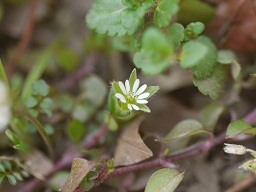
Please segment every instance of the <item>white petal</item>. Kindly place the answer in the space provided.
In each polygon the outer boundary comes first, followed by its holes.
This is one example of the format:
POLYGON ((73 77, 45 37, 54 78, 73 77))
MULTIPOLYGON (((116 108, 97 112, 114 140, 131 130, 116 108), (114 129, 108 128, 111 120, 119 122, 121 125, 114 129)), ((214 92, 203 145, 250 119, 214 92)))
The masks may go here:
POLYGON ((139 104, 147 104, 149 102, 146 100, 137 100, 135 101, 139 104))
POLYGON ((127 94, 124 84, 120 81, 118 83, 120 88, 125 95, 127 94))
POLYGON ((145 84, 143 85, 142 85, 134 95, 136 96, 139 95, 144 92, 147 87, 147 85, 145 84))
POLYGON ((134 94, 136 92, 139 86, 140 80, 138 79, 136 79, 133 86, 133 90, 132 90, 134 94))
POLYGON ((147 98, 150 94, 151 93, 146 92, 142 94, 137 97, 137 99, 143 99, 147 98))
POLYGON ((131 92, 130 91, 130 84, 128 80, 126 80, 125 83, 125 85, 127 93, 131 92))
POLYGON ((132 110, 132 106, 133 105, 129 104, 127 105, 129 110, 132 110))
POLYGON ((131 104, 132 106, 135 110, 139 110, 139 107, 137 105, 133 104, 131 104))
POLYGON ((125 97, 121 94, 120 93, 116 93, 115 95, 116 99, 117 97, 121 102, 126 103, 125 97))

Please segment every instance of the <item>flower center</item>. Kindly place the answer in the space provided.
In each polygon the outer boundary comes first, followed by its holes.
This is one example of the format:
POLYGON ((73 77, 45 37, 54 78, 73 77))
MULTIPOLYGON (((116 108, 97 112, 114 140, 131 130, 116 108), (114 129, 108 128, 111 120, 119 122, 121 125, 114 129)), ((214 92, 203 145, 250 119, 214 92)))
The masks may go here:
POLYGON ((133 92, 130 91, 127 95, 127 99, 128 103, 135 103, 136 99, 136 97, 133 92))

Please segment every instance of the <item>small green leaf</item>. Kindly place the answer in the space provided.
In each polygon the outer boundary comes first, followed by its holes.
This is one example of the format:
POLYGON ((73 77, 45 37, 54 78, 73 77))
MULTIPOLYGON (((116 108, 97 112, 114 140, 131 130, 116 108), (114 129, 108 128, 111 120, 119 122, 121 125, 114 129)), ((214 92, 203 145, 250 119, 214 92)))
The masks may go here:
POLYGON ((9 90, 9 82, 5 72, 5 70, 2 63, 1 58, 0 61, 0 80, 4 81, 5 84, 8 88, 9 90))
POLYGON ((14 145, 13 148, 19 150, 24 151, 22 152, 27 153, 29 150, 28 146, 24 143, 19 143, 21 144, 14 145))
POLYGON ((48 86, 44 80, 40 80, 38 81, 37 81, 33 83, 32 82, 31 90, 33 95, 46 96, 48 95, 50 89, 49 84, 48 86))
POLYGON ((217 51, 215 46, 211 41, 210 39, 204 36, 201 36, 196 39, 192 41, 187 42, 183 45, 182 50, 180 56, 180 63, 181 67, 191 69, 195 74, 198 79, 205 79, 209 77, 213 74, 214 70, 217 65, 216 58, 217 60, 217 51))
POLYGON ((218 104, 210 104, 205 107, 200 111, 199 118, 200 121, 204 126, 207 130, 213 130, 216 125, 218 120, 223 112, 225 108, 222 105, 218 104))
POLYGON ((203 31, 205 27, 203 23, 199 22, 194 22, 196 23, 190 23, 190 24, 186 26, 186 28, 184 32, 185 38, 186 41, 190 39, 193 39, 199 36, 203 31))
POLYGON ((242 120, 236 120, 232 122, 231 122, 228 127, 227 130, 226 134, 226 138, 231 138, 236 136, 240 134, 250 134, 255 135, 256 133, 256 128, 252 128, 251 125, 242 120))
POLYGON ((1 163, 0 161, 0 172, 2 172, 2 173, 6 172, 5 168, 4 167, 1 163))
POLYGON ((208 135, 210 132, 208 130, 204 129, 202 124, 199 122, 195 120, 191 119, 187 119, 180 122, 168 133, 168 135, 163 138, 158 139, 156 140, 164 143, 168 143, 188 137, 199 134, 203 134, 207 133, 208 135))
POLYGON ((1 162, 5 169, 6 170, 7 170, 11 171, 12 169, 12 163, 11 165, 10 161, 3 161, 1 162))
POLYGON ((18 144, 20 141, 16 134, 11 131, 8 129, 5 131, 6 136, 10 139, 13 144, 18 144))
POLYGON ((220 50, 219 52, 218 50, 218 55, 217 62, 221 63, 222 64, 229 64, 236 60, 235 57, 235 55, 232 51, 228 50, 220 50))
POLYGON ((27 98, 26 98, 24 102, 25 106, 29 108, 31 108, 35 107, 38 103, 38 101, 35 97, 31 96, 27 98))
POLYGON ((69 124, 67 128, 67 131, 69 136, 73 142, 78 143, 83 137, 85 133, 85 129, 84 124, 77 120, 72 120, 69 124))
POLYGON ((125 35, 127 36, 117 37, 113 37, 112 42, 112 46, 119 51, 129 52, 136 51, 138 47, 139 44, 136 36, 134 35, 125 35))
POLYGON ((218 66, 215 70, 211 77, 208 78, 204 80, 199 79, 194 76, 193 78, 193 82, 196 87, 198 87, 199 91, 205 95, 209 95, 212 99, 217 99, 219 96, 222 90, 222 88, 224 84, 226 76, 226 69, 222 66, 218 66))
POLYGON ((181 174, 179 171, 169 168, 165 168, 161 169, 152 174, 152 176, 150 177, 145 189, 145 192, 172 192, 175 190, 182 180, 184 176, 184 175, 183 171, 181 174))
POLYGON ((166 35, 167 35, 168 40, 170 41, 173 46, 174 49, 177 49, 180 44, 180 42, 184 40, 184 29, 183 25, 182 25, 178 23, 173 23, 175 24, 172 24, 168 30, 166 35))
POLYGON ((133 69, 133 70, 130 75, 129 79, 130 87, 133 87, 134 83, 135 82, 137 78, 137 74, 136 69, 133 69))
POLYGON ((48 98, 44 98, 41 102, 40 105, 39 105, 41 109, 42 109, 46 112, 48 112, 49 110, 50 114, 46 114, 48 115, 51 115, 51 110, 53 105, 53 103, 52 99, 51 99, 47 97, 48 98))
POLYGON ((18 172, 14 172, 12 173, 15 178, 19 181, 22 181, 23 180, 22 175, 18 172))
POLYGON ((110 112, 106 111, 104 113, 104 122, 107 126, 109 130, 114 131, 116 131, 118 128, 119 127, 118 124, 114 118, 111 114, 110 112))
POLYGON ((135 7, 129 7, 123 4, 121 0, 95 0, 94 3, 87 16, 86 19, 87 24, 90 29, 95 29, 96 32, 100 34, 107 34, 110 36, 123 36, 127 34, 130 35, 136 32, 140 26, 143 22, 144 15, 149 8, 153 5, 153 1, 142 3, 139 7, 133 8, 135 7))
POLYGON ((145 31, 142 37, 142 49, 138 52, 135 53, 133 60, 136 66, 136 67, 141 68, 144 73, 147 74, 154 75, 152 74, 157 74, 163 71, 170 66, 170 63, 173 57, 173 49, 171 45, 165 35, 158 29, 154 27, 151 27, 145 31))
POLYGON ((168 25, 172 18, 178 11, 179 7, 178 5, 179 1, 177 0, 162 0, 158 5, 155 11, 154 16, 154 22, 157 26, 161 28, 164 27, 168 26, 168 25))
POLYGON ((6 176, 8 180, 11 185, 16 185, 17 184, 17 180, 16 179, 13 175, 9 174, 7 175, 6 176))
POLYGON ((231 72, 233 79, 237 80, 236 79, 238 78, 241 71, 241 67, 239 63, 238 63, 235 55, 232 51, 228 50, 220 50, 218 53, 218 57, 217 61, 222 64, 230 64, 231 66, 231 72))

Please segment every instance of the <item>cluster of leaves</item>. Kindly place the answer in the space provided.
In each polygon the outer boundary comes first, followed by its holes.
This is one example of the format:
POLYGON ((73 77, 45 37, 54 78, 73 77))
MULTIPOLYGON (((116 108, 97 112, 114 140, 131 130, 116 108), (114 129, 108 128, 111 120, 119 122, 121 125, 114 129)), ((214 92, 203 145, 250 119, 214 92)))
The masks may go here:
POLYGON ((170 1, 169 0, 155 1, 151 0, 135 1, 123 1, 119 0, 111 1, 98 1, 96 0, 93 5, 86 18, 89 28, 93 29, 100 34, 106 34, 110 36, 120 36, 118 37, 113 37, 113 43, 119 50, 128 51, 135 51, 133 58, 134 63, 136 67, 141 69, 145 74, 152 75, 158 74, 179 63, 182 68, 191 70, 194 74, 193 80, 194 84, 203 94, 208 95, 215 100, 220 94, 229 70, 225 65, 232 64, 232 75, 235 80, 238 78, 240 68, 233 54, 228 51, 217 51, 217 49, 208 37, 201 35, 204 29, 204 24, 201 22, 193 22, 184 27, 182 24, 173 22, 176 14, 178 13, 179 9, 183 9, 178 1, 174 0, 170 1), (144 22, 147 15, 153 15, 152 21, 144 22), (154 26, 146 24, 152 22, 154 26))
POLYGON ((7 160, 4 160, 0 161, 0 184, 2 183, 4 178, 8 178, 7 179, 11 185, 16 185, 17 181, 23 181, 23 178, 25 178, 29 176, 29 174, 18 166, 15 162, 7 160))

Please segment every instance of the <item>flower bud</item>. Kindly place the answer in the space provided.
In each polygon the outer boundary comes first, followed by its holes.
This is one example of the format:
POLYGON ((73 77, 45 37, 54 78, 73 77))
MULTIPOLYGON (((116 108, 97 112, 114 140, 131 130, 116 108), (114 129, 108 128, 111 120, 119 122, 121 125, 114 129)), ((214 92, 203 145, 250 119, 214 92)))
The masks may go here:
POLYGON ((246 147, 245 147, 241 145, 231 144, 223 143, 227 146, 224 147, 224 150, 226 153, 238 155, 242 155, 246 153, 247 151, 246 152, 246 147))

